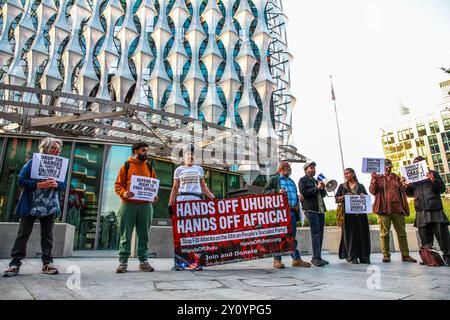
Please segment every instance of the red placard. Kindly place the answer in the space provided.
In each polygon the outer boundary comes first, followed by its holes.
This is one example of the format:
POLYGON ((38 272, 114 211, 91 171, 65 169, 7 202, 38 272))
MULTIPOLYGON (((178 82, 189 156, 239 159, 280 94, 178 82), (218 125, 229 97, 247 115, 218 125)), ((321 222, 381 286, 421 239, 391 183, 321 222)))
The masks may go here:
POLYGON ((175 254, 178 260, 183 262, 187 265, 200 265, 207 266, 271 257, 277 254, 285 255, 293 253, 294 241, 292 234, 291 218, 286 194, 264 194, 217 200, 193 201, 181 201, 172 206, 172 222, 175 254))

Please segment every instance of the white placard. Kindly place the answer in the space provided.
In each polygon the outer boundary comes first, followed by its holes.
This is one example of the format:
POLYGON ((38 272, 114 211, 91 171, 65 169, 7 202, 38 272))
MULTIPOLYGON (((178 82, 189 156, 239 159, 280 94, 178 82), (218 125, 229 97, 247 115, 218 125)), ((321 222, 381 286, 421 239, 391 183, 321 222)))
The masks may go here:
POLYGON ((428 168, 425 160, 424 160, 417 163, 401 167, 401 173, 403 177, 405 177, 408 183, 412 183, 420 181, 427 179, 426 175, 428 171, 428 168))
POLYGON ((383 158, 363 158, 362 171, 362 173, 370 173, 375 172, 378 174, 384 174, 385 170, 385 159, 383 158))
POLYGON ((134 197, 129 199, 135 200, 139 200, 144 201, 153 202, 158 193, 160 180, 148 177, 132 175, 131 179, 130 192, 134 193, 134 197))
POLYGON ((364 214, 371 213, 372 211, 371 196, 369 195, 363 195, 365 196, 357 195, 345 195, 345 213, 348 214, 364 214))
POLYGON ((42 179, 55 178, 56 181, 63 182, 65 181, 65 179, 69 161, 69 159, 57 156, 45 154, 38 153, 34 153, 33 156, 31 172, 31 179, 42 179))

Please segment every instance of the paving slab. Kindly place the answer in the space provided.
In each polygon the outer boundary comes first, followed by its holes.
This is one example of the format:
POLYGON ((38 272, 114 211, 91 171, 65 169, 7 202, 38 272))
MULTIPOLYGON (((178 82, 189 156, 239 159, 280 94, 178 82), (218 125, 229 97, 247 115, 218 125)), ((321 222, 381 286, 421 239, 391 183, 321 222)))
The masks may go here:
MULTIPOLYGON (((149 259, 156 272, 137 272, 138 262, 135 258, 129 261, 129 272, 122 274, 114 273, 118 263, 117 258, 107 254, 97 257, 91 253, 68 258, 55 259, 55 265, 60 269, 60 274, 52 276, 41 274, 41 261, 37 259, 25 259, 19 275, 13 278, 0 278, 0 299, 15 300, 37 299, 50 300, 56 299, 125 300, 131 299, 154 300, 203 300, 207 299, 220 300, 246 299, 251 300, 277 300, 281 299, 298 300, 373 300, 450 299, 450 268, 446 267, 435 268, 400 262, 400 253, 394 253, 392 264, 381 263, 382 254, 373 254, 371 258, 373 265, 353 265, 338 259, 337 255, 325 253, 323 257, 331 263, 324 267, 299 268, 291 267, 291 259, 287 257, 283 259, 286 269, 274 269, 272 265, 273 259, 265 259, 208 267, 204 271, 196 272, 187 270, 179 272, 171 270, 173 259, 167 258, 149 259)), ((0 266, 6 267, 9 261, 0 259, 0 266)), ((303 256, 304 261, 309 261, 311 256, 303 256)), ((418 253, 412 253, 414 257, 418 258, 418 253)))

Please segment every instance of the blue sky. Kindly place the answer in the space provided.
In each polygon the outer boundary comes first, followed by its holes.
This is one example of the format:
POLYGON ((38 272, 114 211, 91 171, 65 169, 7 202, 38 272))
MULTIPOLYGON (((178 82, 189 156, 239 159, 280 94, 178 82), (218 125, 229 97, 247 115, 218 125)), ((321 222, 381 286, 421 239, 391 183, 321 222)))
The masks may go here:
MULTIPOLYGON (((361 170, 362 157, 383 157, 379 128, 385 125, 401 121, 398 111, 400 100, 415 113, 422 114, 433 109, 441 100, 439 82, 450 78, 439 69, 442 65, 450 68, 450 0, 313 0, 284 0, 283 5, 289 21, 287 26, 289 47, 294 58, 291 68, 292 91, 298 100, 293 112, 294 135, 299 152, 318 162, 317 171, 342 183, 342 177, 336 126, 330 90, 329 74, 332 74, 336 97, 343 145, 345 166, 354 168, 358 174, 361 170)), ((294 165, 293 177, 296 181, 304 174, 301 165, 294 165)), ((359 178, 367 187, 370 180, 368 175, 359 174, 359 178)), ((326 202, 334 208, 332 199, 326 202)))

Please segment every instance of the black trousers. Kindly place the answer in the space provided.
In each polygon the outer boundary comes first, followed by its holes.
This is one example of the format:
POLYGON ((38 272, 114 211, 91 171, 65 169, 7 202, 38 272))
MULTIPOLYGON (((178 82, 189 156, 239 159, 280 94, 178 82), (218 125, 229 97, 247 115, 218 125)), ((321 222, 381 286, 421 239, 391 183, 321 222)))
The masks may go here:
MULTIPOLYGON (((32 232, 36 217, 32 216, 22 217, 20 220, 19 228, 17 237, 15 241, 11 252, 12 260, 8 266, 21 266, 21 260, 25 258, 26 254, 26 248, 27 242, 32 232)), ((39 218, 41 229, 41 237, 42 259, 43 265, 53 263, 52 251, 53 245, 53 232, 55 217, 54 213, 51 215, 39 218)))
POLYGON ((426 226, 418 228, 419 236, 421 240, 422 245, 426 245, 430 244, 433 245, 434 240, 434 236, 435 236, 443 253, 444 259, 446 260, 450 259, 450 234, 447 225, 443 223, 431 222, 426 225, 426 226))

